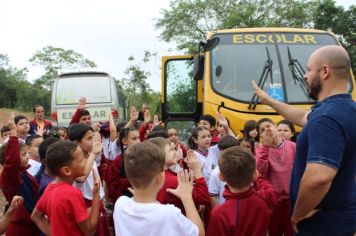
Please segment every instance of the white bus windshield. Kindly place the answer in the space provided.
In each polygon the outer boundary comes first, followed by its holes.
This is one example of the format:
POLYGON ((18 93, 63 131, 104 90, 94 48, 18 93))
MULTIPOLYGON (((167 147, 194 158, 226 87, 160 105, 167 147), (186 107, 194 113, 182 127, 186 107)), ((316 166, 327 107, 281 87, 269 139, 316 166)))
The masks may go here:
POLYGON ((64 104, 77 104, 81 96, 82 97, 86 97, 88 104, 95 103, 107 103, 111 102, 110 80, 108 76, 102 75, 79 74, 81 75, 66 75, 59 77, 57 85, 56 97, 56 101, 57 105, 64 104))
POLYGON ((274 33, 263 32, 259 33, 241 33, 219 34, 213 36, 221 38, 219 44, 211 53, 211 83, 215 91, 221 95, 236 100, 249 103, 254 92, 251 84, 251 80, 255 80, 258 84, 267 62, 270 62, 269 68, 270 70, 263 88, 268 94, 281 101, 291 103, 299 103, 312 102, 306 93, 303 89, 303 81, 302 76, 298 76, 301 80, 295 79, 296 71, 291 67, 300 65, 298 69, 306 70, 307 61, 311 53, 322 46, 329 45, 336 45, 337 43, 335 38, 329 34, 315 33, 300 33, 302 32, 288 33, 276 32, 274 33), (267 52, 270 55, 268 60, 267 52))

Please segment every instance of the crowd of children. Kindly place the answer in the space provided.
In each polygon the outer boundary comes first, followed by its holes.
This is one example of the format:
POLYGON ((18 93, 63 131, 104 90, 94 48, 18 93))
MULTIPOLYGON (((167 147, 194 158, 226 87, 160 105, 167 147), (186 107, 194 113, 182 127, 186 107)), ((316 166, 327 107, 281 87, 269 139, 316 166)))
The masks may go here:
POLYGON ((181 131, 176 128, 165 129, 158 120, 158 115, 152 119, 146 104, 139 113, 133 106, 130 110, 129 120, 115 123, 112 117, 105 123, 92 125, 90 114, 86 108, 86 98, 81 98, 68 128, 55 127, 43 118, 43 106, 34 106, 35 119, 30 123, 26 117, 11 115, 7 126, 1 127, 1 137, 4 141, 0 149, 0 188, 8 203, 5 215, 0 220, 0 234, 5 231, 8 236, 23 235, 155 235, 252 235, 271 236, 294 235, 290 224, 289 181, 295 156, 294 125, 284 119, 276 125, 270 119, 265 118, 258 121, 250 120, 246 122, 242 137, 236 136, 229 127, 229 121, 219 112, 216 117, 209 115, 202 116, 198 125, 191 134, 187 142, 189 149, 180 140, 178 135, 181 131))

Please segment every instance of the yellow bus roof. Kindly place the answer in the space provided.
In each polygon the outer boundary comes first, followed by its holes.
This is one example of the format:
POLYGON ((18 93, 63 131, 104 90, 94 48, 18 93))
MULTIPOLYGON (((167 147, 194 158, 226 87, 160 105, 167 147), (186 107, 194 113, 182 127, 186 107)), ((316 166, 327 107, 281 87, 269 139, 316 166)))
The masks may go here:
POLYGON ((295 32, 304 33, 324 33, 333 34, 331 35, 336 36, 331 32, 321 30, 313 29, 294 28, 280 27, 273 27, 269 28, 267 27, 265 28, 246 28, 228 29, 220 30, 208 32, 207 36, 208 36, 209 39, 212 35, 219 33, 242 33, 261 32, 286 32, 291 33, 295 32))

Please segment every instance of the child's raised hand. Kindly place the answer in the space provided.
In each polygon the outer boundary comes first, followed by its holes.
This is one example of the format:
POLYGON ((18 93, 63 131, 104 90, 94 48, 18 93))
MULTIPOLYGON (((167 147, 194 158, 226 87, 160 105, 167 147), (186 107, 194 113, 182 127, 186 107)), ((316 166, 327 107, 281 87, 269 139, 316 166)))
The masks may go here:
POLYGON ((94 132, 99 132, 102 125, 103 124, 99 122, 95 124, 94 127, 94 132))
POLYGON ((272 131, 268 129, 266 130, 262 133, 261 134, 262 140, 262 144, 269 146, 272 146, 274 141, 274 135, 272 131))
POLYGON ((13 136, 17 136, 16 124, 15 123, 14 119, 15 115, 14 112, 11 112, 7 123, 8 123, 8 126, 10 130, 10 135, 13 136))
POLYGON ((43 129, 37 129, 39 130, 35 131, 36 134, 42 137, 44 132, 46 131, 43 129))
POLYGON ((192 170, 193 170, 194 173, 198 171, 201 171, 202 166, 201 165, 198 160, 193 150, 191 150, 191 149, 187 151, 187 156, 186 160, 188 167, 192 170))
POLYGON ((8 212, 11 213, 15 211, 15 210, 19 208, 20 205, 22 205, 24 200, 22 196, 14 196, 12 199, 11 203, 8 209, 8 212))
POLYGON ((102 143, 97 141, 93 141, 92 152, 93 153, 96 155, 100 154, 102 151, 102 143))
POLYGON ((93 184, 93 188, 92 192, 94 196, 95 195, 98 194, 100 189, 100 185, 99 178, 96 172, 96 170, 95 172, 93 168, 91 171, 93 172, 93 180, 94 178, 93 182, 94 186, 93 184))
POLYGON ((181 199, 186 198, 192 198, 193 184, 193 178, 192 174, 187 171, 189 170, 183 170, 178 173, 178 185, 177 189, 167 189, 167 193, 168 192, 176 196, 181 199))
POLYGON ((229 127, 228 122, 224 116, 218 111, 217 113, 217 117, 218 123, 224 127, 228 127, 228 125, 229 127))
POLYGON ((86 108, 87 108, 86 101, 86 97, 82 97, 79 99, 78 108, 78 109, 82 110, 86 108))

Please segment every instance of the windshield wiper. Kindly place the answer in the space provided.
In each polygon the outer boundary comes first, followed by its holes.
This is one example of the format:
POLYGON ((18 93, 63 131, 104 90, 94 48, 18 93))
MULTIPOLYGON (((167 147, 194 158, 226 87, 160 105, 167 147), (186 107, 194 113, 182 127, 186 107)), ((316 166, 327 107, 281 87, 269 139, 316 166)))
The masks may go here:
MULTIPOLYGON (((260 87, 263 91, 263 88, 268 77, 269 74, 271 82, 273 85, 273 79, 272 68, 273 62, 270 56, 270 55, 267 45, 266 47, 267 59, 263 68, 262 73, 258 82, 258 87, 260 87)), ((248 107, 248 109, 253 110, 256 108, 259 98, 257 97, 255 93, 254 93, 248 107)))
POLYGON ((298 59, 296 59, 292 58, 291 52, 289 46, 287 46, 288 56, 289 62, 288 66, 292 74, 295 84, 299 83, 301 89, 304 94, 308 100, 308 101, 312 101, 311 100, 308 95, 307 90, 307 86, 305 82, 304 77, 305 71, 302 66, 298 59))

